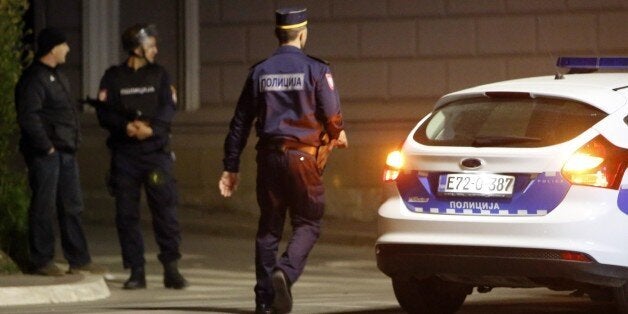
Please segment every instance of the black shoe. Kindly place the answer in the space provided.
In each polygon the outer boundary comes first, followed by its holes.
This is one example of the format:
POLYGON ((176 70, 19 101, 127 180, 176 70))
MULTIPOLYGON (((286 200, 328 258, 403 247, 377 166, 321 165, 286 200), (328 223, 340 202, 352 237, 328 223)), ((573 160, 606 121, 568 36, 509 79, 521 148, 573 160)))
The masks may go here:
POLYGON ((272 307, 275 313, 282 314, 291 312, 293 303, 292 297, 290 289, 290 284, 282 270, 278 269, 273 272, 272 277, 272 283, 274 290, 275 295, 272 307))
POLYGON ((146 287, 146 282, 144 269, 143 267, 139 267, 137 268, 132 268, 130 277, 129 278, 123 285, 123 289, 133 290, 138 289, 145 289, 146 287))
POLYGON ((164 264, 164 286, 167 288, 178 289, 182 289, 188 286, 188 282, 185 279, 180 273, 177 266, 177 261, 172 261, 164 264))
POLYGON ((264 304, 259 304, 256 306, 255 313, 256 314, 273 314, 271 307, 264 304))

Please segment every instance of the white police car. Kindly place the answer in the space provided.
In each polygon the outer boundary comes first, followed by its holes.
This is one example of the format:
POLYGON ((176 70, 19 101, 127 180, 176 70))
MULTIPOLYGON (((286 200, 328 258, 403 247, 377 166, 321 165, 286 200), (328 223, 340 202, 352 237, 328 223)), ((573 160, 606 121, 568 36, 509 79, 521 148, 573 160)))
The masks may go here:
POLYGON ((628 58, 586 58, 562 57, 557 66, 586 73, 519 79, 479 86, 445 95, 436 104, 433 110, 414 127, 400 149, 388 156, 383 180, 394 183, 398 192, 379 208, 379 234, 376 245, 378 268, 392 278, 393 289, 402 308, 409 313, 455 312, 476 286, 478 292, 488 292, 494 287, 545 287, 558 290, 579 290, 597 301, 614 301, 620 313, 628 313, 628 105, 628 73, 588 73, 590 69, 628 67, 628 58))

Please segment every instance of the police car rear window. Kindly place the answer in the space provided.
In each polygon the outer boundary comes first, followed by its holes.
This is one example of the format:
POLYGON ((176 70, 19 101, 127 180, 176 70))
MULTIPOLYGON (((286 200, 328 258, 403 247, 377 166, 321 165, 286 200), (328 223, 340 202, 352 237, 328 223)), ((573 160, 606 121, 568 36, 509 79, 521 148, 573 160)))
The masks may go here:
POLYGON ((496 98, 474 98, 455 101, 437 109, 417 130, 413 136, 414 140, 422 144, 438 146, 506 147, 540 147, 558 144, 569 140, 577 136, 605 117, 606 113, 586 104, 570 100, 548 98, 498 97, 496 98))

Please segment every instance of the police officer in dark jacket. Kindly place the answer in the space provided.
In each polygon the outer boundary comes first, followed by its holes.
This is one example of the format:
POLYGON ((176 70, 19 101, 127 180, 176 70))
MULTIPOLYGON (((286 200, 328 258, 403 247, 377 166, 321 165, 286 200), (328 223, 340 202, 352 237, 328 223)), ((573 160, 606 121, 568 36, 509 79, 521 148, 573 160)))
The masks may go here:
POLYGON ((123 47, 130 55, 122 64, 108 68, 101 81, 98 99, 102 104, 97 110, 100 125, 109 131, 107 143, 111 153, 110 185, 116 200, 116 224, 122 252, 123 266, 131 269, 131 275, 124 285, 124 289, 135 289, 146 288, 144 248, 140 225, 140 202, 141 186, 145 189, 147 200, 152 216, 154 233, 160 250, 158 257, 164 268, 164 284, 166 288, 182 289, 187 286, 187 282, 179 272, 177 262, 181 257, 179 249, 181 239, 179 225, 176 214, 177 192, 172 172, 173 156, 169 150, 170 127, 175 111, 176 94, 167 73, 163 67, 155 63, 155 57, 157 53, 156 30, 153 25, 137 24, 127 29, 122 36, 123 47))
POLYGON ((219 186, 222 196, 230 197, 239 184, 239 163, 241 152, 245 146, 254 120, 259 140, 257 144, 257 197, 261 212, 256 239, 256 313, 286 313, 291 311, 292 305, 291 287, 303 272, 308 255, 318 238, 324 209, 324 189, 322 179, 322 165, 317 165, 317 159, 322 160, 324 148, 346 147, 347 143, 338 94, 327 62, 306 55, 302 51, 307 39, 307 26, 306 9, 281 9, 276 12, 276 33, 280 46, 271 57, 252 67, 238 102, 224 146, 224 171, 219 182, 219 186), (278 247, 282 234, 287 211, 290 211, 290 222, 294 231, 285 252, 277 259, 278 247))
POLYGON ((21 131, 20 147, 29 171, 29 182, 32 192, 28 221, 30 258, 35 273, 43 275, 60 276, 65 273, 53 263, 55 243, 53 227, 53 216, 57 216, 63 252, 69 263, 71 273, 85 271, 96 273, 104 273, 106 268, 92 263, 83 229, 80 215, 83 209, 83 203, 79 177, 79 170, 75 156, 80 140, 80 134, 77 105, 71 98, 68 80, 58 66, 64 64, 69 50, 65 34, 57 28, 45 28, 37 35, 38 48, 35 60, 23 73, 15 89, 15 99, 18 123, 21 131))

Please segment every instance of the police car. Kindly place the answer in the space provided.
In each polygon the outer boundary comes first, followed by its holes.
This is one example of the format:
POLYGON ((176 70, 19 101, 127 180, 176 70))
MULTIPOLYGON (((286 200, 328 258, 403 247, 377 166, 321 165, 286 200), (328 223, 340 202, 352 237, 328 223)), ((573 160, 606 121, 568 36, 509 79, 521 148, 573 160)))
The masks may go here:
POLYGON ((512 80, 474 87, 446 95, 438 100, 432 112, 418 122, 399 149, 388 155, 383 179, 397 190, 379 209, 376 255, 379 269, 391 278, 395 295, 402 308, 409 313, 440 313, 455 312, 474 289, 478 292, 488 292, 495 287, 544 287, 587 294, 595 301, 613 302, 620 313, 628 313, 628 113, 628 73, 602 71, 598 69, 628 69, 628 58, 595 58, 561 57, 556 65, 568 74, 512 80))

